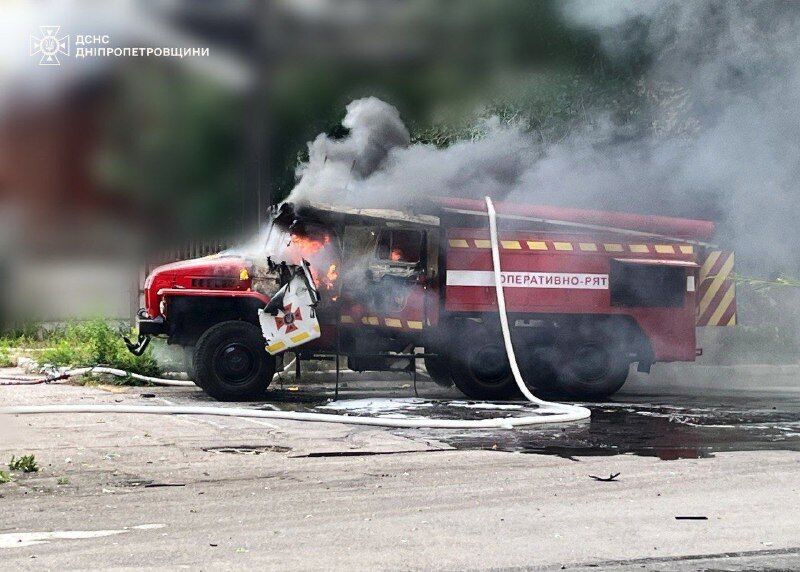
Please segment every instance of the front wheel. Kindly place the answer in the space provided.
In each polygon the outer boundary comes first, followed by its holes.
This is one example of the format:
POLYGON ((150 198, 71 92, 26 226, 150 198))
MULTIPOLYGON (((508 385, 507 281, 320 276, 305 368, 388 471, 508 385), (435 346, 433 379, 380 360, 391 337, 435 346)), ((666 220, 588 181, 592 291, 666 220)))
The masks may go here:
POLYGON ((266 352, 264 340, 258 327, 247 322, 239 321, 227 321, 212 326, 201 336, 196 345, 193 362, 196 375, 196 383, 215 399, 222 401, 238 401, 256 399, 262 396, 270 383, 275 372, 275 358, 266 352))

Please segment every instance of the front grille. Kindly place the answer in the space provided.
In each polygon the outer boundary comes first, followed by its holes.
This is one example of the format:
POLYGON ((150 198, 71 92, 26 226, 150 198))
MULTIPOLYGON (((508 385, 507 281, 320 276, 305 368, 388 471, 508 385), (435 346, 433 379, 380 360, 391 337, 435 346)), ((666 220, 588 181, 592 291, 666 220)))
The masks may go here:
POLYGON ((191 278, 191 287, 201 289, 226 289, 235 287, 238 283, 238 279, 231 277, 209 277, 205 278, 191 278))

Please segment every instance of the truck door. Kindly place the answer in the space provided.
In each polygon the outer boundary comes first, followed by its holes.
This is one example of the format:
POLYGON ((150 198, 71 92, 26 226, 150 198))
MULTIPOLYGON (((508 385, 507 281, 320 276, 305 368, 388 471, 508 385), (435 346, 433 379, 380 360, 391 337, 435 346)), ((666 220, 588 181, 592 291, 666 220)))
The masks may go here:
POLYGON ((354 269, 347 271, 344 284, 352 301, 351 318, 363 325, 399 330, 416 331, 422 330, 425 320, 426 248, 426 237, 423 229, 385 226, 371 228, 367 233, 353 229, 350 235, 362 237, 361 249, 351 249, 353 255, 359 250, 363 253, 358 260, 346 254, 354 269), (369 240, 369 246, 364 248, 364 239, 369 240))

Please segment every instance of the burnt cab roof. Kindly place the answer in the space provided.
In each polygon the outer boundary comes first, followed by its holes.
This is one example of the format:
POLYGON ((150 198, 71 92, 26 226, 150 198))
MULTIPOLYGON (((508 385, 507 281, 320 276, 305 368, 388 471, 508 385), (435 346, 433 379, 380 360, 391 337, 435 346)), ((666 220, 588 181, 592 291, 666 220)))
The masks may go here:
POLYGON ((439 226, 439 217, 429 214, 416 214, 411 212, 387 209, 361 208, 324 203, 309 202, 295 204, 291 203, 283 203, 278 206, 275 221, 286 226, 297 222, 304 223, 331 224, 360 222, 364 224, 407 223, 424 226, 439 226))
MULTIPOLYGON (((531 223, 550 229, 614 233, 698 243, 710 239, 714 233, 714 223, 709 221, 661 216, 505 202, 494 202, 499 219, 516 220, 528 227, 531 223)), ((424 226, 438 226, 442 217, 448 225, 448 219, 455 216, 458 225, 470 218, 487 216, 486 205, 484 200, 443 197, 432 197, 423 205, 416 205, 415 212, 386 209, 369 209, 322 203, 282 203, 277 209, 275 221, 288 227, 295 224, 316 223, 326 225, 360 221, 367 224, 380 224, 403 223, 424 226)))

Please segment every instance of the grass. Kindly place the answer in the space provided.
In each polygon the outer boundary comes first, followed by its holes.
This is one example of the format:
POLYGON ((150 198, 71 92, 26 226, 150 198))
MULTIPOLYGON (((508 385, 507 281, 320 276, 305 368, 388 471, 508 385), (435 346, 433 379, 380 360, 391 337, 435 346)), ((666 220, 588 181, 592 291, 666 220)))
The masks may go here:
MULTIPOLYGON (((122 338, 122 334, 132 334, 122 323, 110 324, 102 318, 84 321, 72 321, 56 327, 46 327, 41 324, 28 326, 23 330, 18 329, 8 333, 0 339, 0 367, 12 366, 11 349, 17 350, 22 354, 28 354, 41 364, 63 367, 80 367, 102 365, 150 376, 157 376, 162 372, 153 354, 152 349, 148 349, 142 356, 135 356, 128 351, 122 338)), ((123 385, 144 385, 134 380, 114 377, 113 383, 123 385)), ((90 376, 86 381, 93 381, 90 376)))
POLYGON ((18 458, 13 455, 8 465, 8 466, 11 471, 20 471, 26 473, 38 472, 39 468, 36 462, 34 455, 24 455, 18 458))
POLYGON ((159 376, 160 369, 150 349, 140 356, 135 356, 129 352, 122 338, 122 334, 127 333, 123 326, 112 327, 102 319, 69 323, 60 330, 50 333, 50 346, 43 351, 39 357, 39 362, 60 366, 76 367, 98 365, 104 365, 148 376, 159 376))
POLYGON ((8 472, 1 470, 0 471, 0 484, 5 484, 10 482, 13 480, 11 476, 8 472))
POLYGON ((4 340, 0 339, 0 367, 10 367, 14 365, 14 363, 11 358, 10 351, 11 344, 8 340, 4 340))

